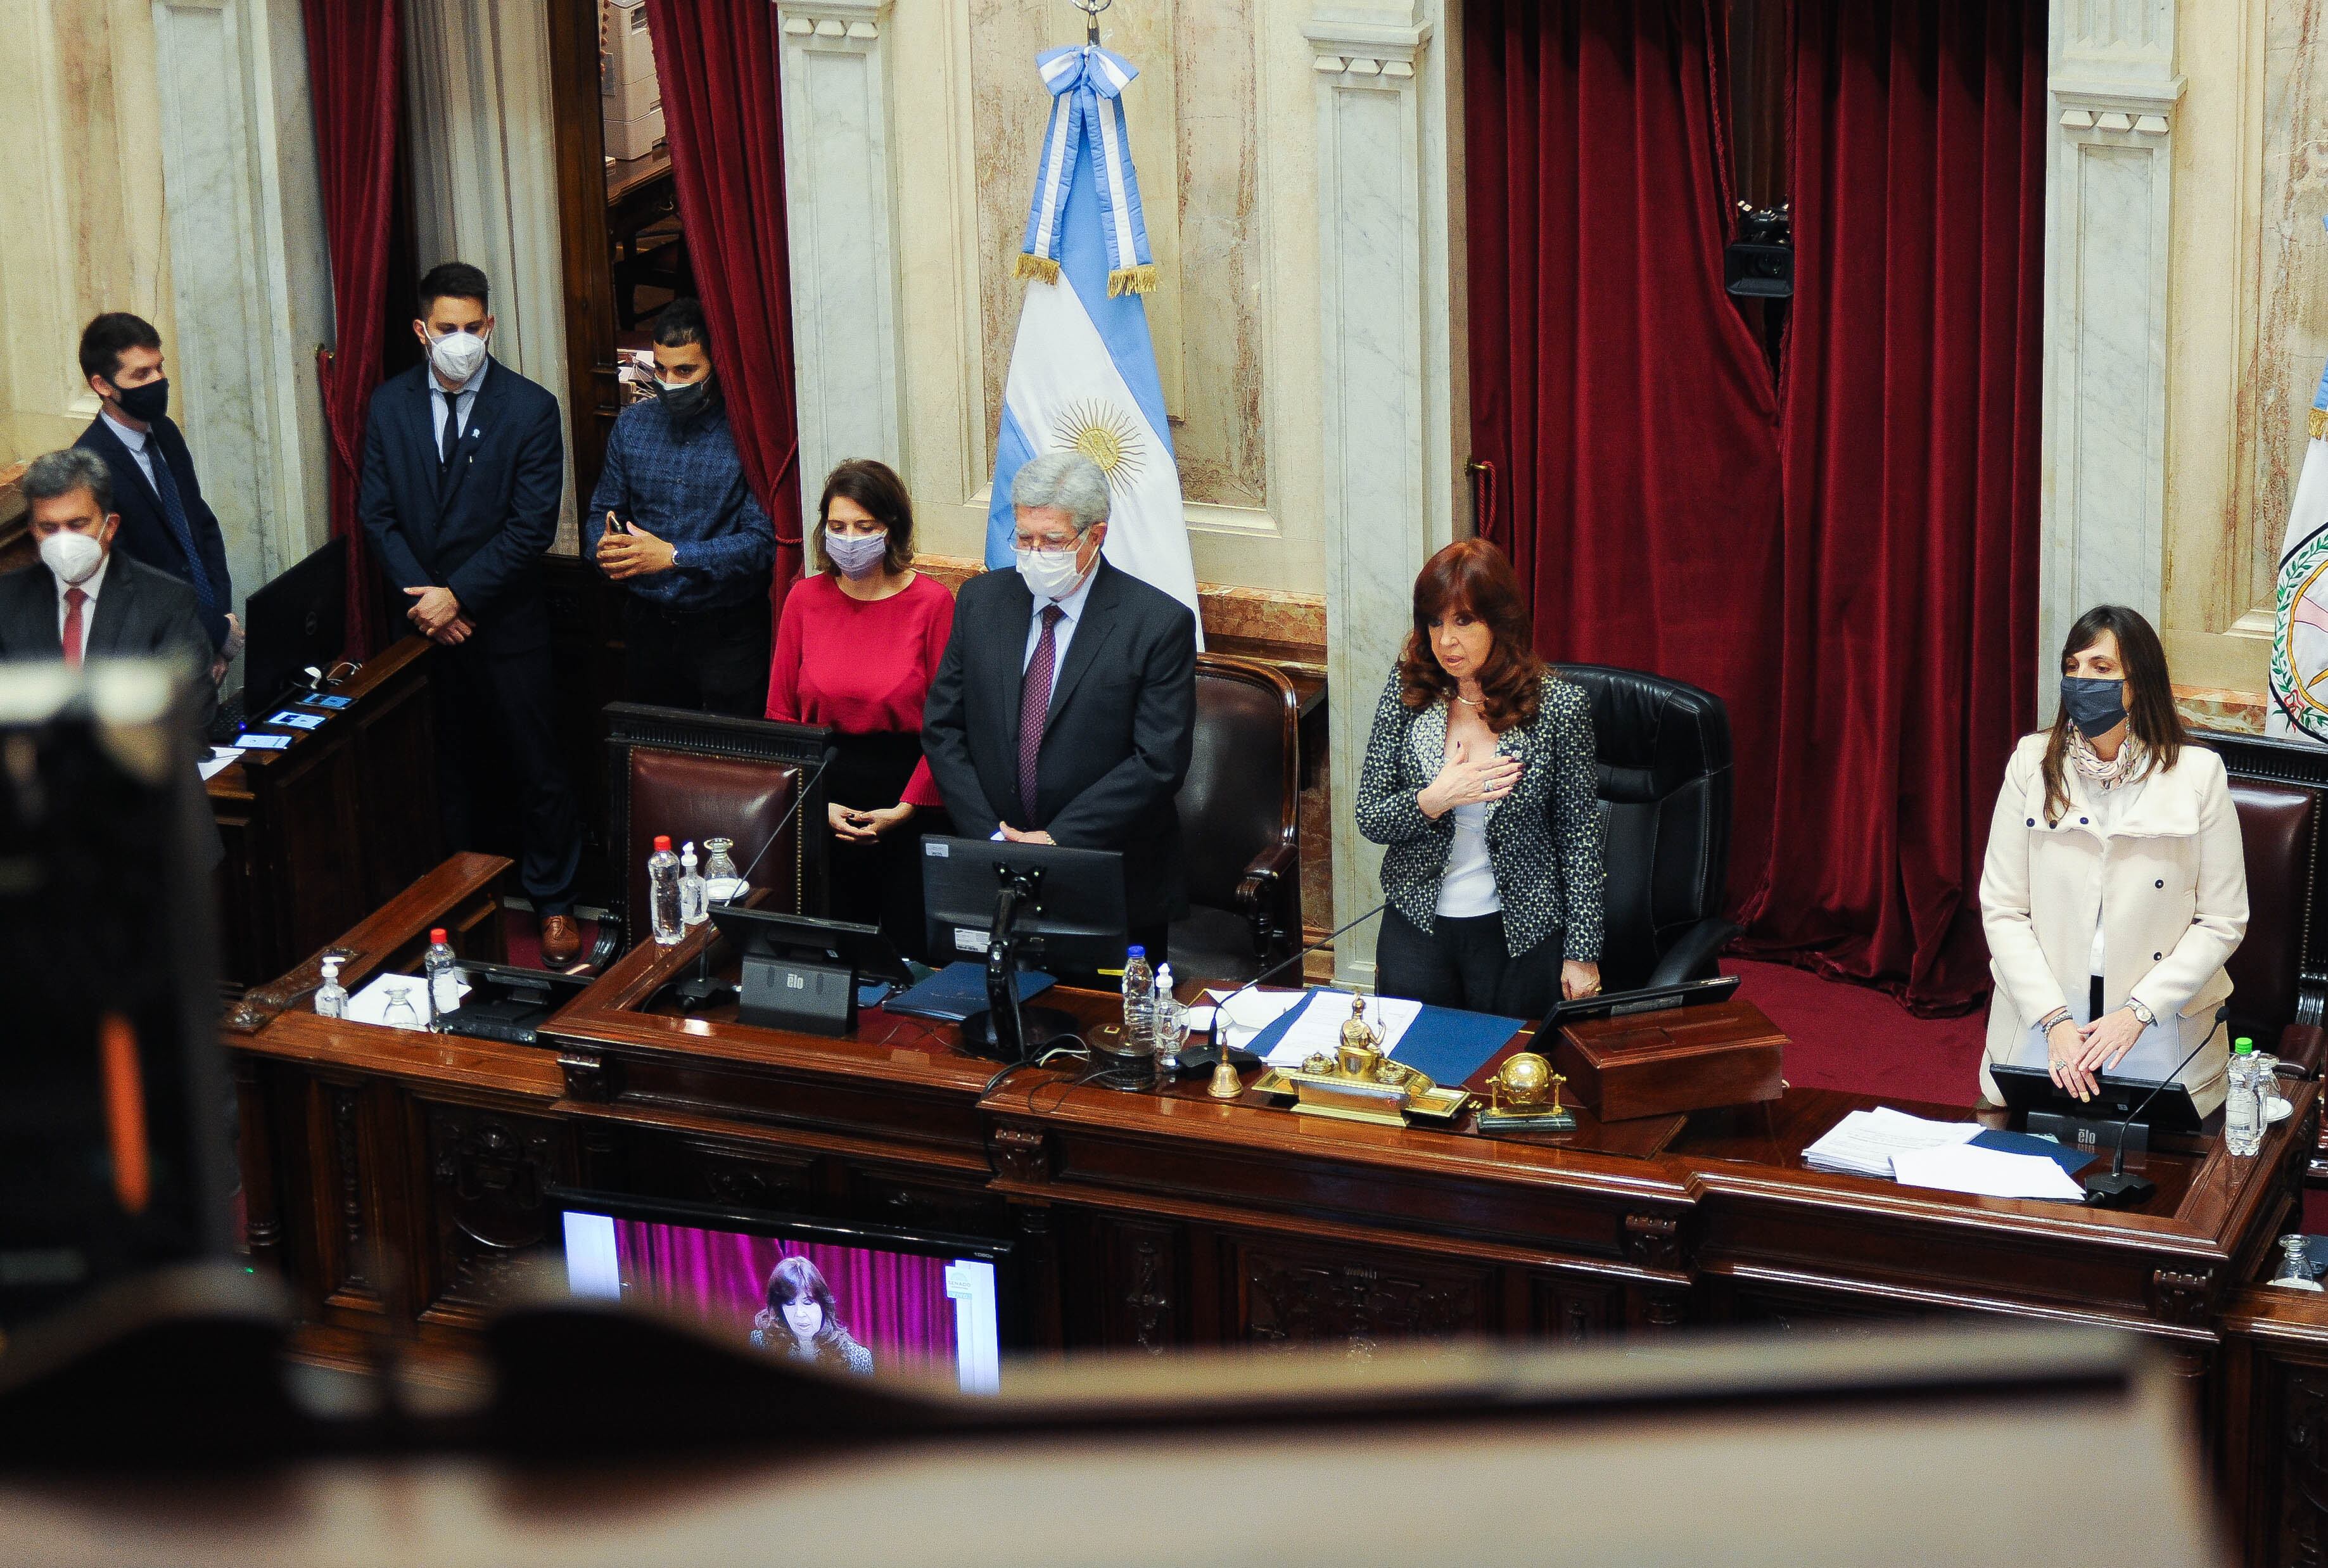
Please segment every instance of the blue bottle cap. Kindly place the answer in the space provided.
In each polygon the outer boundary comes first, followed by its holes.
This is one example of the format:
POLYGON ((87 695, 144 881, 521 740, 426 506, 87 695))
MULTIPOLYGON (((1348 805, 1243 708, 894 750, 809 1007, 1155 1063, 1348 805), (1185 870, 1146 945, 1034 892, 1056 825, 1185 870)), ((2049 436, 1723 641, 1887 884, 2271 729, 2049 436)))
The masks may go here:
POLYGON ((1127 958, 1135 957, 1145 957, 1145 952, 1144 945, 1132 945, 1128 948, 1127 958))

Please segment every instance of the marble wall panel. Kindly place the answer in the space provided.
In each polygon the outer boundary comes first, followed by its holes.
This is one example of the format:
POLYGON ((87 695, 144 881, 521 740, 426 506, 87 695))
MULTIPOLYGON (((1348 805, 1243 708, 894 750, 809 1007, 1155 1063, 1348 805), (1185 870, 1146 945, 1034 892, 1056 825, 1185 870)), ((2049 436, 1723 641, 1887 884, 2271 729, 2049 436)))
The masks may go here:
POLYGON ((2232 577, 2240 596, 2232 612, 2273 602, 2276 554, 2308 437, 2308 408, 2328 352, 2328 0, 2270 0, 2267 18, 2262 133, 2260 267, 2254 366, 2240 424, 2252 512, 2233 519, 2232 539, 2240 554, 2232 577))

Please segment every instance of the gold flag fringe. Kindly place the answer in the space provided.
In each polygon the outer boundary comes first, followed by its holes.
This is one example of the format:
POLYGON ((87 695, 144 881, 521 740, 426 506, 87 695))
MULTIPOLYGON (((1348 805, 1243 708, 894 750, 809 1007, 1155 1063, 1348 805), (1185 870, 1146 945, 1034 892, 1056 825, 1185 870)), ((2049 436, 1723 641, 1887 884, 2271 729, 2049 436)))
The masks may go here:
POLYGON ((2328 438, 2328 409, 2315 408, 2309 410, 2309 438, 2314 440, 2328 438))
POLYGON ((1153 290, 1158 283, 1158 269, 1153 263, 1112 270, 1109 276, 1109 296, 1112 297, 1127 294, 1141 295, 1153 290))
POLYGON ((1017 258, 1014 274, 1017 278, 1034 279, 1052 284, 1059 283, 1060 267, 1057 260, 1022 252, 1017 258))

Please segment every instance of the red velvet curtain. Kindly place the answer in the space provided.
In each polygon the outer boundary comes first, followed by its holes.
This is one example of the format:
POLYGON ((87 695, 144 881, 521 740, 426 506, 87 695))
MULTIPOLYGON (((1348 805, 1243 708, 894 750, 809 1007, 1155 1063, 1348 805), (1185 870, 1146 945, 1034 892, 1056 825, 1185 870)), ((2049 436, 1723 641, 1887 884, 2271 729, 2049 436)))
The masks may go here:
POLYGON ((1976 893, 1987 822, 2013 742, 2034 722, 2046 27, 2043 0, 1798 0, 1793 10, 1792 177, 1798 272, 1783 387, 1786 513, 1785 672, 1766 710, 1786 765, 1761 892, 1744 906, 1751 947, 1892 991, 1917 1010, 1948 1012, 1976 1005, 1990 986, 1976 893))
POLYGON ((1475 449, 1496 471, 1486 532, 1509 553, 1531 594, 1537 644, 1548 658, 1653 671, 1713 690, 1729 704, 1739 760, 1730 889, 1734 899, 1767 862, 1775 765, 1769 728, 1754 723, 1779 680, 1780 475, 1775 391, 1765 359, 1722 288, 1730 191, 1723 140, 1717 0, 1477 0, 1465 9, 1466 144, 1472 414, 1475 449))
POLYGON ((778 610, 801 566, 802 528, 781 104, 777 8, 767 0, 646 0, 681 225, 712 337, 712 351, 747 483, 774 524, 777 543, 771 603, 778 610))
POLYGON ((715 1332, 746 1342, 756 1315, 765 1305, 767 1279, 777 1263, 789 1254, 803 1255, 818 1268, 834 1295, 835 1317, 854 1338, 872 1350, 877 1374, 904 1370, 948 1374, 955 1368, 955 1312, 945 1288, 945 1263, 940 1258, 791 1241, 627 1220, 615 1220, 616 1256, 626 1297, 701 1319, 715 1332))
POLYGON ((2012 738, 2029 725, 2033 659, 2045 23, 2042 0, 1797 0, 1790 99, 1798 286, 1779 395, 1722 287, 1720 249, 1729 235, 1716 0, 1483 0, 1467 13, 1466 101, 1474 447, 1503 477, 1492 528, 1535 591, 1538 645, 1551 657, 1652 669, 1709 687, 1728 702, 1739 764, 1731 893, 1753 949, 1886 987, 1919 1011, 1960 1011, 1987 985, 1976 901, 1983 828, 2012 738))
POLYGON ((319 352, 318 371, 332 454, 329 512, 331 535, 347 540, 347 636, 352 657, 368 657, 382 640, 376 577, 356 512, 369 400, 381 376, 398 125, 401 106, 398 0, 304 0, 303 7, 326 243, 332 273, 337 349, 319 352))

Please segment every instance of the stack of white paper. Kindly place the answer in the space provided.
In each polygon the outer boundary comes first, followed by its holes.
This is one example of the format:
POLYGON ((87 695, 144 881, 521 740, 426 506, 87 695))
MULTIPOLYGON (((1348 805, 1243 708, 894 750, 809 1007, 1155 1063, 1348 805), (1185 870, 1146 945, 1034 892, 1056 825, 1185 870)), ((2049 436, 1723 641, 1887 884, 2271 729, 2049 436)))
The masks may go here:
POLYGON ((1929 1121, 1884 1107, 1871 1111, 1855 1111, 1804 1150, 1804 1164, 1812 1169, 1882 1178, 1894 1177, 1894 1158, 1901 1153, 1962 1145, 1984 1130, 1978 1123, 1929 1121))
MULTIPOLYGON (((1350 993, 1328 991, 1317 994, 1265 1057, 1271 1066, 1299 1066, 1313 1054, 1334 1051, 1340 1043, 1341 1030, 1351 1018, 1350 993)), ((1390 1056, 1421 1011, 1421 1003, 1408 1000, 1369 998, 1368 1021, 1383 1034, 1376 1049, 1390 1056)))
POLYGON ((2041 1155, 2012 1153, 1995 1149, 1950 1145, 1901 1151, 1892 1158, 1896 1178, 1901 1184, 1989 1197, 2083 1200, 2084 1190, 2057 1161, 2041 1155))
POLYGON ((244 748, 237 747, 214 748, 212 756, 197 764, 200 776, 205 783, 240 759, 244 748))

